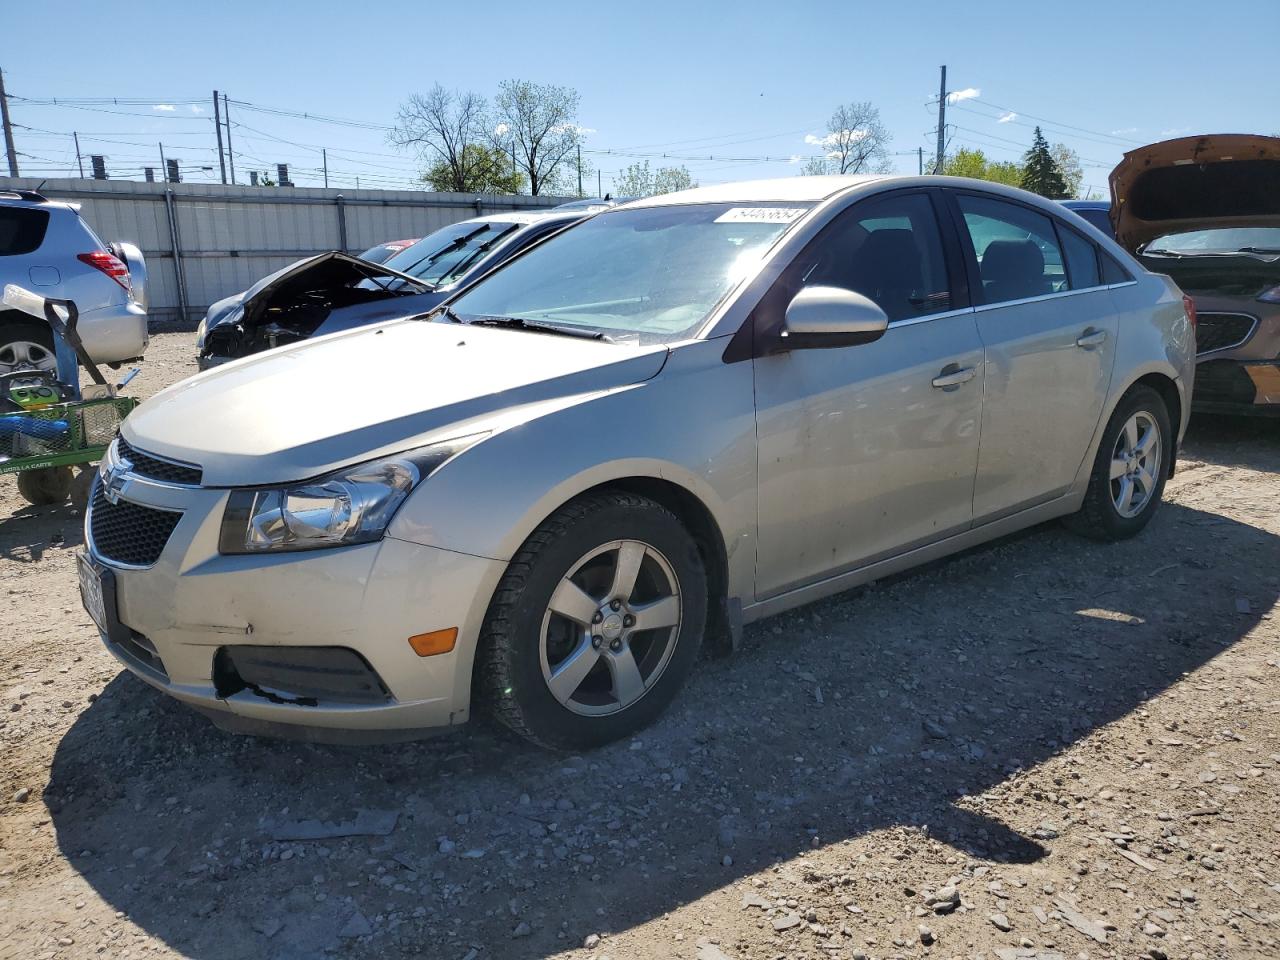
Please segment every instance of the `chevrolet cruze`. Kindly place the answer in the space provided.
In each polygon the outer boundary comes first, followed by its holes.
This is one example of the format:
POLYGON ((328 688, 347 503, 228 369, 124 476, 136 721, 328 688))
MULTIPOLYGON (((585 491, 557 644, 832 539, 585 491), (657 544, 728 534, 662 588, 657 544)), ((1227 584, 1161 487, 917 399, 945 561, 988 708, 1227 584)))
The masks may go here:
POLYGON ((461 724, 480 706, 525 737, 554 748, 584 748, 635 732, 671 702, 706 644, 731 648, 745 623, 1054 517, 1099 540, 1134 536, 1155 513, 1189 415, 1196 317, 1182 293, 1063 207, 1011 188, 954 178, 798 177, 699 189, 621 205, 533 247, 431 314, 354 330, 227 364, 166 389, 133 412, 102 465, 87 515, 81 593, 111 652, 139 677, 231 729, 326 739, 390 739, 461 724))

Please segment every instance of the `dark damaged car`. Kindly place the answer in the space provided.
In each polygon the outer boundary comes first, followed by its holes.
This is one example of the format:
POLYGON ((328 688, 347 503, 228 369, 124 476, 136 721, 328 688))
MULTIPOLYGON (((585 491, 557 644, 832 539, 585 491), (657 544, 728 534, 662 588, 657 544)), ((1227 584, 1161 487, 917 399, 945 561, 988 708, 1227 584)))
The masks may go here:
POLYGON ((1197 363, 1192 408, 1203 412, 1280 415, 1280 138, 1239 134, 1195 136, 1160 142, 1127 153, 1111 175, 1112 217, 1117 241, 1140 259, 1147 269, 1170 276, 1194 300, 1197 311, 1197 363))
POLYGON ((219 301, 210 307, 197 332, 198 363, 201 370, 279 346, 386 320, 427 312, 457 290, 484 275, 526 247, 590 215, 594 210, 554 210, 548 212, 495 214, 454 223, 410 245, 380 264, 336 251, 301 260, 267 276, 242 293, 219 301))

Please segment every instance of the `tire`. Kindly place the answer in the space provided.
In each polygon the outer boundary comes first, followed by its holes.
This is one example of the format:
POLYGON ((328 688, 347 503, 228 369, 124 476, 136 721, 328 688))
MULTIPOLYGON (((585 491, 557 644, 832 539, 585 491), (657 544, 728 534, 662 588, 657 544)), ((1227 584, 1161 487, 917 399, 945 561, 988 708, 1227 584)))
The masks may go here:
POLYGON ((52 332, 48 325, 26 320, 17 320, 0 323, 0 373, 33 368, 52 371, 56 369, 56 358, 52 332))
POLYGON ((73 472, 71 467, 61 466, 24 471, 17 474, 17 484, 20 495, 32 505, 52 505, 66 502, 72 490, 73 482, 73 472))
POLYGON ((1124 395, 1107 423, 1093 467, 1082 508, 1063 522, 1074 532, 1096 540, 1115 541, 1132 537, 1145 528, 1158 508, 1168 474, 1175 441, 1166 404, 1158 392, 1144 385, 1136 385, 1124 395), (1135 430, 1141 445, 1151 428, 1155 429, 1158 449, 1143 455, 1130 449, 1135 430), (1127 508, 1122 509, 1126 479, 1131 493, 1127 508), (1113 479, 1113 470, 1118 473, 1126 463, 1130 464, 1122 476, 1113 479))
POLYGON ((491 601, 481 636, 473 682, 475 696, 497 720, 526 739, 551 749, 574 750, 596 747, 634 733, 655 719, 672 701, 696 662, 705 629, 708 603, 706 574, 695 542, 676 516, 655 502, 631 493, 615 492, 587 496, 567 504, 540 525, 514 556, 491 601), (634 569, 633 587, 626 592, 624 570, 634 569), (642 623, 666 624, 673 619, 674 625, 644 629, 642 623), (573 612, 572 619, 552 607, 573 612))

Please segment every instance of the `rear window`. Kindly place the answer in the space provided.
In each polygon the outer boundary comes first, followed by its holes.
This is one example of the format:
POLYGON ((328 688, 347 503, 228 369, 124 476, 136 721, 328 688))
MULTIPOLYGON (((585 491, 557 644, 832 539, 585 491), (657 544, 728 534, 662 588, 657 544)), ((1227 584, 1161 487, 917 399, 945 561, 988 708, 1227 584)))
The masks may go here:
POLYGON ((0 256, 16 256, 30 253, 39 248, 43 241, 49 221, 49 213, 44 210, 21 207, 0 206, 0 256))

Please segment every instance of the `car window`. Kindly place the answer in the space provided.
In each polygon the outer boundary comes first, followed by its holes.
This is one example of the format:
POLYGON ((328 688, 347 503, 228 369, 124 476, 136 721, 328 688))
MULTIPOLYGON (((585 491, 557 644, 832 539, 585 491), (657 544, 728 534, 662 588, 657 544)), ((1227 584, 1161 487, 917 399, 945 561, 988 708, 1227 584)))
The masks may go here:
POLYGON ((952 300, 939 228, 932 204, 925 194, 908 194, 875 199, 857 205, 837 219, 801 255, 801 284, 843 287, 863 294, 876 302, 893 322, 952 309, 952 300))
POLYGON ((1130 282, 1134 279, 1127 269, 1120 264, 1116 259, 1104 251, 1101 255, 1102 279, 1103 284, 1113 284, 1130 282))
POLYGON ((43 241, 49 221, 48 211, 21 207, 10 207, 0 206, 0 256, 13 256, 31 253, 39 248, 43 241))
POLYGON ((671 342, 695 333, 717 303, 744 278, 752 275, 773 243, 808 211, 810 204, 773 202, 738 204, 725 202, 615 209, 599 214, 531 250, 486 277, 450 304, 454 313, 465 320, 517 319, 595 332, 615 340, 645 343, 671 342))
POLYGON ((517 223, 501 221, 464 221, 434 232, 384 261, 387 267, 412 276, 434 286, 444 286, 452 282, 498 244, 521 226, 517 223))
POLYGON ((957 198, 976 255, 986 303, 997 303, 1043 295, 1067 289, 1067 278, 1062 255, 1050 217, 1022 206, 986 197, 962 195, 957 198))
POLYGON ((1066 261, 1069 284, 1071 289, 1085 289, 1098 286, 1101 282, 1097 248, 1094 244, 1066 226, 1059 224, 1059 235, 1066 261))
POLYGON ((1079 208, 1072 211, 1097 228, 1109 237, 1113 237, 1113 231, 1108 210, 1092 208, 1079 208))

